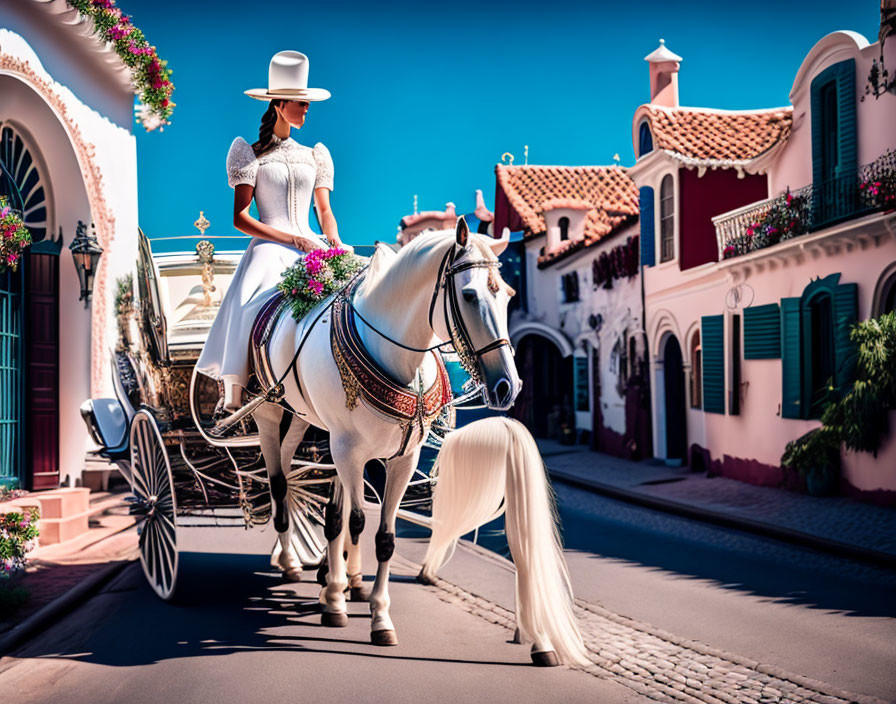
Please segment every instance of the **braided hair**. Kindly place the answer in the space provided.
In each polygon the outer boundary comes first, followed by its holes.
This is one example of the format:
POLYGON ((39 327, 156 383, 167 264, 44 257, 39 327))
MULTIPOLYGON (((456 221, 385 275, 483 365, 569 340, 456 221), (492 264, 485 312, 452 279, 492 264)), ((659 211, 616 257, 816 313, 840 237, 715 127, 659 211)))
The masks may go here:
POLYGON ((262 117, 259 132, 259 137, 257 141, 251 145, 256 157, 260 157, 275 146, 274 138, 274 127, 278 118, 275 108, 281 106, 287 101, 280 99, 275 99, 270 101, 268 108, 262 117))

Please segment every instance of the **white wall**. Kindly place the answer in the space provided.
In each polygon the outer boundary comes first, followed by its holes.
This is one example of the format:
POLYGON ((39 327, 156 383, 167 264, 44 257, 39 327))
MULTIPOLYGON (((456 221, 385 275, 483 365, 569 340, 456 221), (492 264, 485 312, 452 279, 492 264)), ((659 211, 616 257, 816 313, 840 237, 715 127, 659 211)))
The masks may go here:
MULTIPOLYGON (((68 87, 52 81, 30 43, 45 46, 55 37, 64 45, 52 23, 25 25, 33 34, 27 38, 0 28, 0 53, 25 61, 38 78, 51 82, 48 89, 65 110, 68 119, 78 128, 78 136, 68 129, 56 103, 44 93, 45 89, 12 70, 0 70, 0 121, 13 123, 28 138, 29 147, 42 164, 45 179, 48 183, 50 231, 56 233, 62 227, 65 245, 60 255, 60 336, 60 475, 62 482, 79 480, 89 439, 78 409, 83 401, 91 396, 91 375, 100 380, 100 392, 111 394, 109 351, 117 339, 112 304, 116 278, 133 269, 136 258, 137 204, 136 143, 128 125, 123 128, 100 112, 80 101, 68 87), (90 223, 102 203, 114 220, 114 232, 100 265, 105 268, 105 294, 91 304, 100 317, 96 320, 78 299, 81 287, 67 246, 73 239, 78 219, 90 223), (100 359, 94 356, 92 333, 104 330, 100 359), (83 174, 86 150, 92 155, 93 174, 83 174), (86 184, 99 176, 99 187, 91 194, 86 184)), ((80 86, 82 94, 99 96, 102 107, 121 117, 121 105, 130 103, 119 87, 113 100, 111 88, 98 88, 94 94, 80 86)), ((85 70, 81 78, 87 83, 94 74, 85 70)))
MULTIPOLYGON (((623 435, 625 431, 625 401, 617 390, 617 360, 613 360, 613 350, 617 340, 626 333, 639 335, 642 328, 640 277, 636 275, 630 279, 614 279, 612 289, 593 288, 592 264, 603 253, 625 243, 628 237, 639 234, 636 224, 618 232, 606 241, 593 246, 543 269, 537 267, 538 251, 545 243, 545 238, 538 238, 528 243, 526 251, 528 316, 514 310, 510 323, 511 338, 524 325, 535 322, 545 325, 569 342, 576 355, 590 355, 592 347, 598 350, 604 425, 623 435), (561 281, 562 276, 573 271, 578 271, 580 302, 563 303, 561 281), (590 315, 600 315, 603 321, 600 331, 596 333, 589 324, 590 315), (588 345, 588 350, 583 349, 583 342, 588 345)), ((589 412, 576 412, 576 425, 579 430, 593 430, 593 407, 589 412)), ((643 344, 639 344, 638 350, 644 350, 643 344)), ((595 371, 592 367, 589 372, 592 376, 595 371)))

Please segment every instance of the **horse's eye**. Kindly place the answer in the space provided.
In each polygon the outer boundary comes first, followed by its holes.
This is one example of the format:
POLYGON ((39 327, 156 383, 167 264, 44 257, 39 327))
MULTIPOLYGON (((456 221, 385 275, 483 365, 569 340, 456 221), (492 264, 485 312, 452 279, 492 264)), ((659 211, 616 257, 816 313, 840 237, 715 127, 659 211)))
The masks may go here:
POLYGON ((477 298, 477 294, 475 290, 471 289, 463 289, 462 293, 464 300, 469 303, 474 303, 477 298))

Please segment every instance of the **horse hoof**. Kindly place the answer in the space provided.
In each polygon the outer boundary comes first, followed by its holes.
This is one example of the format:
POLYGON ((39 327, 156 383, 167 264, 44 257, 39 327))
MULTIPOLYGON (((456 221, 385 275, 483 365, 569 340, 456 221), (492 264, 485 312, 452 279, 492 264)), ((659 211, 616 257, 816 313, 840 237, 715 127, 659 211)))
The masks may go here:
POLYGON ((349 623, 348 615, 344 612, 331 612, 323 611, 321 621, 322 626, 329 627, 347 627, 349 623))
POLYGON ((554 667, 559 666, 559 661, 555 651, 552 650, 548 651, 531 651, 531 658, 534 665, 538 667, 554 667))
POLYGON ((416 577, 416 581, 421 584, 428 585, 434 585, 435 581, 429 577, 425 575, 422 570, 416 577))
POLYGON ((353 602, 369 602, 371 591, 370 589, 362 586, 350 588, 350 600, 353 602))
POLYGON ((378 630, 371 632, 371 644, 379 646, 398 646, 398 640, 394 630, 378 630))

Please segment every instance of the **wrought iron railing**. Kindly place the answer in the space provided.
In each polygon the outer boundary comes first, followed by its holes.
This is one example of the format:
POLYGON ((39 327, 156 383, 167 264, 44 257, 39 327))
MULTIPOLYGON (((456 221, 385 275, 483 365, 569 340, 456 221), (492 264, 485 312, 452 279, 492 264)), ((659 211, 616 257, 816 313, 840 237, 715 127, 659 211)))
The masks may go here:
POLYGON ((720 259, 726 259, 757 251, 829 226, 876 211, 896 209, 896 152, 889 151, 873 162, 859 168, 857 173, 824 180, 794 191, 787 190, 781 195, 725 213, 714 218, 720 259))

